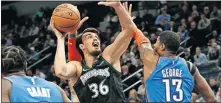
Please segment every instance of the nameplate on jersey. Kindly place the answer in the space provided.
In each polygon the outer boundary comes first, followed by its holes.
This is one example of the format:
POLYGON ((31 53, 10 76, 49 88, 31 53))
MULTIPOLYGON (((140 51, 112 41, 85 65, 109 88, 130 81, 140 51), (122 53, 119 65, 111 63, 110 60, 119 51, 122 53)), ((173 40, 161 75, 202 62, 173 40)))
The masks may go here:
POLYGON ((110 75, 109 71, 109 67, 108 67, 104 69, 97 69, 99 70, 94 69, 84 74, 80 77, 82 84, 83 82, 84 86, 87 81, 89 79, 93 77, 102 76, 109 77, 110 75))
POLYGON ((27 90, 32 97, 43 97, 50 98, 50 89, 46 88, 36 87, 30 87, 28 88, 27 89, 27 90))
POLYGON ((162 74, 164 78, 175 77, 181 77, 182 75, 182 70, 178 69, 173 69, 175 68, 171 69, 166 69, 162 70, 162 74))

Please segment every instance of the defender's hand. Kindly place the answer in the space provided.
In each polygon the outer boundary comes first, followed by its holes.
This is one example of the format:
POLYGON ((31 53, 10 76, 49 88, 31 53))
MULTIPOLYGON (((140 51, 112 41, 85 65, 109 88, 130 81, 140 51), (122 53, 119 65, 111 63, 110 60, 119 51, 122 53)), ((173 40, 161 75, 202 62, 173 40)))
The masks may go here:
POLYGON ((128 6, 128 2, 124 2, 126 3, 123 3, 123 6, 128 13, 132 20, 133 20, 137 17, 133 16, 132 18, 132 4, 129 5, 129 9, 128 6))
POLYGON ((121 5, 120 0, 108 0, 105 2, 98 2, 98 5, 110 6, 113 7, 113 8, 118 6, 121 5))
MULTIPOLYGON (((124 9, 128 12, 128 13, 131 18, 132 5, 131 3, 128 9, 128 3, 126 2, 125 1, 122 5, 124 9)), ((120 22, 121 27, 122 31, 125 29, 125 25, 124 25, 120 22)), ((119 17, 119 19, 120 19, 120 18, 119 17)))
POLYGON ((88 17, 84 17, 79 23, 75 29, 69 32, 69 34, 77 34, 77 30, 81 27, 84 22, 90 18, 88 17))
POLYGON ((64 39, 65 38, 67 34, 65 34, 67 33, 63 34, 55 28, 54 24, 54 20, 53 22, 52 17, 50 21, 50 26, 54 32, 57 38, 60 39, 64 39))
POLYGON ((129 16, 131 16, 132 6, 132 4, 129 5, 129 9, 128 6, 128 2, 124 2, 123 5, 124 9, 128 12, 129 16))

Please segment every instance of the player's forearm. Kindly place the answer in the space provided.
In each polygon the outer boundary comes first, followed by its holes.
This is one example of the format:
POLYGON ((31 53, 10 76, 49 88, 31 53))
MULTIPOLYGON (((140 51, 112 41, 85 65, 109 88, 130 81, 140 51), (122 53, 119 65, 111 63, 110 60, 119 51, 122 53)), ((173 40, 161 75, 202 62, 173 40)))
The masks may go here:
POLYGON ((212 102, 213 103, 217 102, 217 101, 213 92, 210 88, 209 86, 208 89, 208 90, 203 89, 201 90, 200 91, 201 94, 206 102, 211 103, 212 102))
POLYGON ((54 65, 55 69, 55 74, 59 77, 65 76, 63 75, 66 74, 65 72, 67 68, 66 67, 65 51, 65 45, 64 47, 65 40, 63 39, 57 39, 57 49, 55 57, 54 65))
POLYGON ((134 28, 138 28, 137 27, 132 20, 132 19, 128 13, 124 8, 121 3, 120 5, 119 3, 119 5, 114 7, 115 10, 117 14, 120 19, 119 19, 122 25, 124 25, 125 29, 128 29, 133 30, 134 28))
POLYGON ((213 92, 210 87, 206 81, 200 74, 198 70, 197 70, 194 76, 195 77, 196 85, 197 89, 198 87, 199 92, 203 97, 206 102, 216 102, 215 96, 213 92))
MULTIPOLYGON (((139 49, 143 43, 144 44, 145 43, 146 48, 152 48, 151 45, 150 40, 146 37, 144 35, 141 30, 137 29, 135 33, 134 34, 134 38, 138 46, 139 49)), ((144 46, 143 48, 145 48, 144 46)))
POLYGON ((216 103, 217 101, 215 97, 213 97, 211 98, 206 99, 204 100, 208 103, 216 103))
POLYGON ((121 21, 122 21, 120 17, 119 19, 120 24, 121 28, 121 32, 122 31, 126 28, 125 27, 121 21))

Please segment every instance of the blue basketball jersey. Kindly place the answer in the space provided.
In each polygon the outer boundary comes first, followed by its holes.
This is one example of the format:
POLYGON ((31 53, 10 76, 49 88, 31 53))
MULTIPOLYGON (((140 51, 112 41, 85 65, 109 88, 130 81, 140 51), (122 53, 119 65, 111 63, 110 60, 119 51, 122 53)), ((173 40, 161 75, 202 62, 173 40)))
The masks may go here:
POLYGON ((10 76, 5 78, 9 80, 12 84, 11 91, 10 102, 63 102, 62 96, 59 90, 56 86, 56 85, 49 82, 41 78, 36 77, 20 76, 10 76))
POLYGON ((177 57, 176 58, 160 57, 160 58, 154 70, 145 83, 147 95, 148 95, 148 101, 151 102, 191 102, 192 90, 194 86, 194 81, 190 72, 189 71, 187 64, 186 64, 184 59, 177 57))

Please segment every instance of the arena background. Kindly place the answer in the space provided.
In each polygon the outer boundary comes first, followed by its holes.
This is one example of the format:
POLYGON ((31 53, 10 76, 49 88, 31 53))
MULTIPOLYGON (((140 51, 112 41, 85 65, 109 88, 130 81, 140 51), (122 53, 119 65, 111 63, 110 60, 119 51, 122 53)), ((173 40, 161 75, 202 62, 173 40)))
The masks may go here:
MULTIPOLYGON (((144 33, 148 37, 152 43, 156 42, 156 39, 160 32, 167 30, 171 30, 177 33, 181 38, 181 46, 177 55, 182 57, 196 64, 203 76, 207 79, 219 102, 220 102, 221 92, 219 88, 221 79, 220 71, 221 63, 221 48, 220 50, 221 42, 221 9, 220 11, 221 1, 170 1, 166 2, 154 1, 129 1, 133 4, 132 15, 136 17, 134 21, 136 24, 144 33), (200 47, 201 51, 201 57, 196 56, 196 47, 200 47), (161 14, 166 11, 168 18, 160 18, 161 14), (204 19, 202 14, 206 17, 204 19)), ((88 27, 93 27, 97 28, 101 31, 102 49, 113 42, 120 29, 118 19, 113 9, 106 7, 97 5, 97 2, 87 1, 69 1, 65 2, 51 1, 2 1, 1 35, 1 46, 17 45, 22 47, 28 55, 28 70, 27 75, 32 76, 37 76, 56 83, 63 88, 70 98, 70 94, 68 85, 68 81, 62 80, 55 76, 53 65, 56 48, 56 38, 52 31, 48 28, 53 9, 58 5, 62 3, 70 3, 77 6, 81 14, 81 17, 89 16, 90 18, 81 28, 79 32, 88 27)), ((139 57, 136 44, 132 41, 128 49, 123 55, 121 59, 122 73, 122 78, 124 85, 125 93, 129 101, 134 100, 141 102, 145 100, 144 96, 145 92, 142 80, 142 63, 139 57), (126 77, 130 76, 130 78, 126 77)), ((199 94, 197 101, 204 101, 199 94)))

